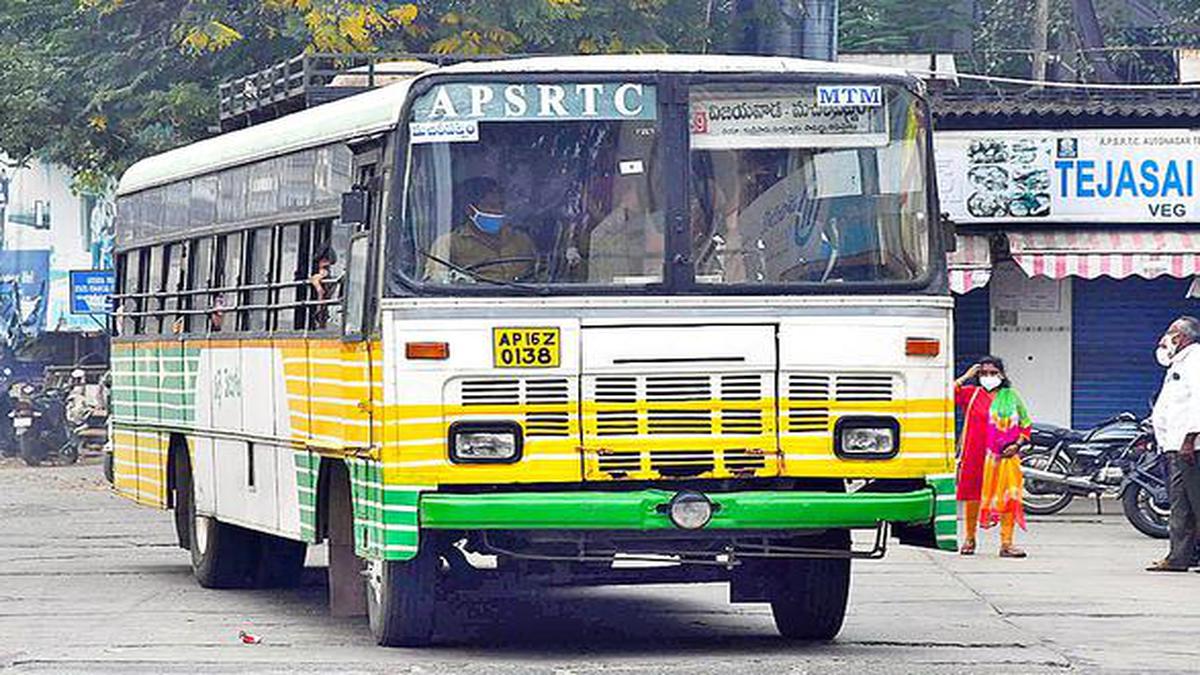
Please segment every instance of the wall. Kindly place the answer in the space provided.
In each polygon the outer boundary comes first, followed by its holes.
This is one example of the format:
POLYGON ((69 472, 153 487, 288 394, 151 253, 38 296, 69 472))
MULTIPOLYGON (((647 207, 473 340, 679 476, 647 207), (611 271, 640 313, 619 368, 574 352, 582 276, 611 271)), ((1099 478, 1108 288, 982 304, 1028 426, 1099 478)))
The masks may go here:
MULTIPOLYGON (((41 276, 41 272, 25 270, 22 276, 21 316, 30 331, 96 331, 101 325, 88 316, 72 315, 69 310, 68 271, 111 268, 112 224, 112 199, 74 194, 71 188, 71 174, 64 169, 36 160, 17 167, 0 155, 3 176, 0 180, 0 195, 8 195, 3 207, 3 247, 5 257, 25 259, 32 255, 49 257, 47 278, 32 279, 31 274, 41 276)), ((0 279, 7 280, 9 276, 0 271, 0 279)))

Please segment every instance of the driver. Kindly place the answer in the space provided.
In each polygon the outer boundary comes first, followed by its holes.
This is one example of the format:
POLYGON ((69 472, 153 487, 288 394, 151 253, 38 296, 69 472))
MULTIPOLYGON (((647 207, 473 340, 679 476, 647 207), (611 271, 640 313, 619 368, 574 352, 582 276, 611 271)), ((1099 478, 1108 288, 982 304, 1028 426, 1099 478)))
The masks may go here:
POLYGON ((463 195, 463 219, 459 225, 436 240, 431 254, 436 260, 447 261, 451 266, 441 265, 433 277, 438 280, 445 281, 456 278, 456 273, 503 282, 520 281, 532 275, 536 264, 536 248, 530 237, 510 224, 505 215, 505 199, 498 183, 490 177, 477 177, 464 181, 457 192, 463 195))

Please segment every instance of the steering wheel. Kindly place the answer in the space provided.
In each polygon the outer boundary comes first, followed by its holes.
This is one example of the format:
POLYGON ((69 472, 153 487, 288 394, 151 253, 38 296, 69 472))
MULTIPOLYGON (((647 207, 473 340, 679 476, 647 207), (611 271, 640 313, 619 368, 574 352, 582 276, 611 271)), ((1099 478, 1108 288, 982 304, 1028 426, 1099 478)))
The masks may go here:
POLYGON ((519 256, 517 257, 500 258, 462 266, 466 270, 470 272, 478 272, 485 269, 496 266, 517 263, 526 263, 529 265, 527 271, 512 281, 527 281, 536 275, 537 269, 539 262, 538 258, 531 256, 519 256))

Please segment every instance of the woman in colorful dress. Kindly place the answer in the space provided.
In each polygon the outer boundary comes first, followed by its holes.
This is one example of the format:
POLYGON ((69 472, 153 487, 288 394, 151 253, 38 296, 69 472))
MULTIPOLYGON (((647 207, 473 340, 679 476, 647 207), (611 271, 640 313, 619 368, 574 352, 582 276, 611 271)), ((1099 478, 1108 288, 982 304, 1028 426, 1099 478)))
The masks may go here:
POLYGON ((1022 500, 1022 478, 1019 451, 1029 438, 1031 425, 1026 407, 1005 375, 1003 361, 989 355, 974 365, 955 382, 955 398, 963 416, 957 490, 957 498, 963 505, 965 536, 960 551, 961 555, 974 555, 976 548, 978 526, 989 527, 999 524, 1001 529, 1000 557, 1022 558, 1028 555, 1013 544, 1016 525, 1026 528, 1022 500))

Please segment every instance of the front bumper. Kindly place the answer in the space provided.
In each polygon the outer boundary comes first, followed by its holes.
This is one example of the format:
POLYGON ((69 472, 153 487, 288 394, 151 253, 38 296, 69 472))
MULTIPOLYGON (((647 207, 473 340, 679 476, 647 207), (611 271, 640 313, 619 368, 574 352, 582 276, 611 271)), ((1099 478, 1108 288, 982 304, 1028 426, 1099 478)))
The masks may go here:
MULTIPOLYGON (((652 531, 677 529, 661 509, 676 493, 672 491, 652 489, 628 492, 556 492, 479 494, 423 493, 419 503, 420 528, 451 530, 515 530, 532 529, 652 531)), ((769 530, 845 528, 871 528, 882 522, 897 524, 929 524, 934 518, 936 497, 932 487, 903 493, 837 493, 794 491, 749 491, 706 494, 719 507, 704 530, 769 530)))

